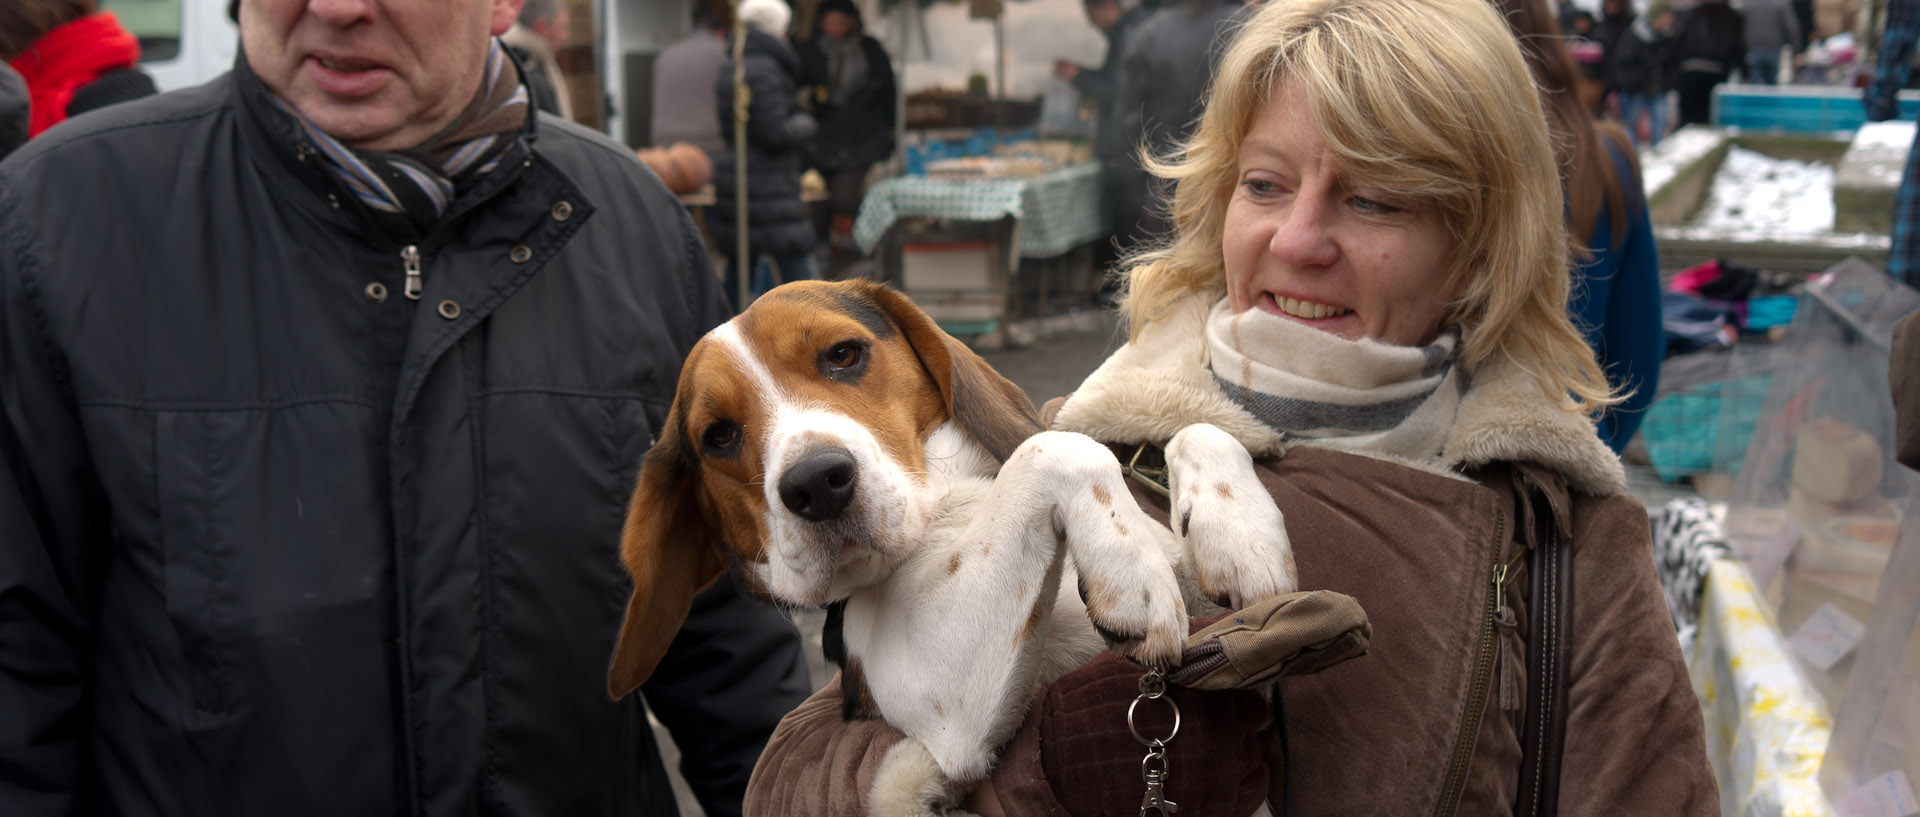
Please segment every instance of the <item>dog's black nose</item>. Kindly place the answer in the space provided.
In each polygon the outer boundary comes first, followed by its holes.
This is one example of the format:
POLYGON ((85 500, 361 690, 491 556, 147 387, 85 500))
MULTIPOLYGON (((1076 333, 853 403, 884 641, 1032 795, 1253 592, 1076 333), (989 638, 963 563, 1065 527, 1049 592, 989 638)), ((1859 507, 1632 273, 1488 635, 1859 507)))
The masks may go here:
POLYGON ((838 518, 853 500, 856 484, 856 464, 850 453, 843 448, 828 448, 808 454, 780 477, 778 489, 782 503, 795 514, 807 520, 817 522, 838 518))

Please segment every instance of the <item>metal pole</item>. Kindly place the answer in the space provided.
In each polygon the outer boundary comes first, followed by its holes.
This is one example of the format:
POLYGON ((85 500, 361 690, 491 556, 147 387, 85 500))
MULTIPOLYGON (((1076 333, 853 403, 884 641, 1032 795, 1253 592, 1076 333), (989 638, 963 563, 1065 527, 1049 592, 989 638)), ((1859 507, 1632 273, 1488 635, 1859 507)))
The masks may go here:
POLYGON ((749 237, 747 163, 747 130, 752 91, 745 82, 744 51, 746 28, 739 15, 740 0, 732 0, 734 40, 732 46, 734 101, 733 107, 734 123, 736 230, 737 303, 743 312, 748 305, 751 288, 751 272, 754 261, 749 254, 749 237))
MULTIPOLYGON (((996 130, 1004 131, 1006 127, 1005 110, 1006 91, 1005 80, 1005 49, 1004 20, 1006 11, 1004 2, 995 17, 993 22, 994 40, 995 82, 995 94, 994 105, 996 130)), ((999 138, 1005 138, 1005 134, 1001 133, 999 138)))

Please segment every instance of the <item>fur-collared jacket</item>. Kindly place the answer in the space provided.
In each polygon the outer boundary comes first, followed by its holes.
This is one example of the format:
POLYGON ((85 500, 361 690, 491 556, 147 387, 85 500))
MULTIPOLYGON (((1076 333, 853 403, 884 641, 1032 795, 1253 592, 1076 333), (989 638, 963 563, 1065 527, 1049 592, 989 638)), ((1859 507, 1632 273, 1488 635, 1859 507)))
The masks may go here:
MULTIPOLYGON (((1163 442, 1188 423, 1210 421, 1246 443, 1287 524, 1303 590, 1330 589, 1356 597, 1372 621, 1369 654, 1317 673, 1283 680, 1287 754, 1281 758, 1278 733, 1269 729, 1269 800, 1279 814, 1284 768, 1300 814, 1533 814, 1517 803, 1527 696, 1530 582, 1523 549, 1553 535, 1568 543, 1572 567, 1565 738, 1558 792, 1559 815, 1717 815, 1720 798, 1705 753, 1702 716, 1655 576, 1646 510, 1623 491, 1623 470, 1586 420, 1553 407, 1526 373, 1498 359, 1474 370, 1441 456, 1421 462, 1340 449, 1337 443, 1293 443, 1253 418, 1213 385, 1202 328, 1212 300, 1196 296, 1108 359, 1067 401, 1049 407, 1051 425, 1116 444, 1163 442)), ((748 785, 748 814, 804 807, 808 814, 865 814, 865 799, 891 796, 888 755, 899 735, 880 723, 839 723, 837 704, 818 695, 782 721, 748 785)), ((1098 781, 1059 779, 1048 745, 1059 736, 1030 721, 1005 749, 994 782, 1009 815, 1128 813, 1139 807, 1138 747, 1125 729, 1125 698, 1112 701, 1114 770, 1132 767, 1134 776, 1098 781)), ((1200 799, 1205 793, 1182 789, 1202 778, 1174 773, 1165 791, 1169 800, 1200 799)), ((1175 739, 1170 756, 1205 757, 1206 748, 1175 739)), ((1136 490, 1140 503, 1164 520, 1165 500, 1136 490)), ((1247 814, 1244 802, 1220 813, 1247 814)))

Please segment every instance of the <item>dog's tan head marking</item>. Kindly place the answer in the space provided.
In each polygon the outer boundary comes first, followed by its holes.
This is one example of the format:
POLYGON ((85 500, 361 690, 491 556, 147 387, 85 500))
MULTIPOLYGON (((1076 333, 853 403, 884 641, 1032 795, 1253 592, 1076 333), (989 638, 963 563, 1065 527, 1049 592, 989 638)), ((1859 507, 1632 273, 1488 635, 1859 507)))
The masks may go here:
MULTIPOLYGON (((1001 462, 1041 426, 1027 397, 901 294, 877 283, 858 280, 838 282, 801 281, 777 288, 701 340, 689 354, 659 440, 644 458, 622 541, 622 560, 636 587, 611 661, 608 692, 620 698, 648 679, 690 609, 693 597, 731 564, 754 590, 795 603, 820 603, 823 599, 785 597, 777 585, 787 574, 768 570, 771 550, 793 544, 782 537, 805 519, 839 513, 838 507, 816 509, 786 493, 780 479, 799 450, 833 458, 832 434, 808 432, 792 419, 796 412, 858 429, 872 441, 848 458, 883 458, 902 474, 918 475, 927 467, 922 446, 932 432, 950 421, 1001 462)), ((878 493, 882 485, 859 485, 856 490, 878 493)), ((853 536, 865 529, 848 522, 853 536)))

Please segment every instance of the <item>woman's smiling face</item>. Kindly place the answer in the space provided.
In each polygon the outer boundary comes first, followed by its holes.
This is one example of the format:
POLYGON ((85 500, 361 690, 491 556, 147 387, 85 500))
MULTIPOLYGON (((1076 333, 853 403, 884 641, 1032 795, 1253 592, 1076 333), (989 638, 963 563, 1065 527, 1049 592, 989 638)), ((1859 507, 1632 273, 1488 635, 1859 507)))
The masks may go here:
POLYGON ((1319 133, 1310 99, 1292 79, 1282 80, 1255 116, 1241 145, 1238 178, 1226 214, 1222 243, 1230 306, 1236 314, 1255 307, 1353 341, 1365 337, 1400 346, 1424 345, 1437 336, 1449 302, 1459 295, 1459 286, 1447 287, 1448 269, 1458 244, 1439 211, 1417 198, 1344 177, 1319 133))

